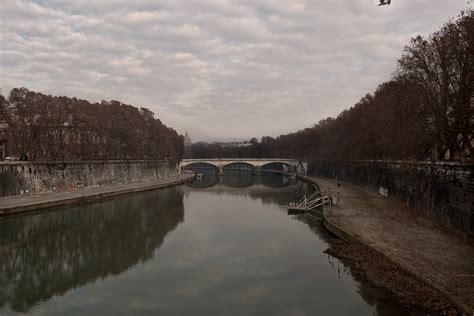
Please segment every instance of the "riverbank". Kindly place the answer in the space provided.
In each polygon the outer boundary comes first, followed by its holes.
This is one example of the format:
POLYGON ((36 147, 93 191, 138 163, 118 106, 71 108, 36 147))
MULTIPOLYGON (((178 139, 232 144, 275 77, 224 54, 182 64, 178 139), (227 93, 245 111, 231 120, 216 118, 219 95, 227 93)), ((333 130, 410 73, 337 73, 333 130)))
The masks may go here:
POLYGON ((337 237, 329 242, 330 247, 324 252, 340 260, 350 271, 355 280, 368 285, 371 290, 371 294, 375 297, 385 297, 390 296, 396 299, 398 306, 404 310, 404 315, 458 315, 461 313, 456 305, 444 295, 438 291, 399 267, 391 262, 386 258, 368 247, 361 244, 346 243, 337 237))
POLYGON ((172 177, 177 174, 176 162, 171 160, 97 160, 89 161, 85 160, 73 161, 14 161, 0 162, 0 197, 21 195, 25 193, 38 194, 69 191, 84 188, 145 181, 152 181, 172 177))
MULTIPOLYGON (((324 224, 327 229, 355 247, 344 249, 336 246, 333 250, 334 254, 349 258, 367 266, 362 270, 369 270, 368 275, 375 275, 374 270, 381 264, 371 264, 373 255, 363 255, 360 246, 368 247, 371 251, 380 255, 389 262, 449 299, 464 315, 474 315, 474 244, 470 238, 464 238, 449 230, 436 224, 427 216, 415 210, 396 200, 390 199, 369 190, 343 182, 323 177, 306 177, 317 185, 322 192, 329 191, 338 198, 338 204, 324 210, 324 224)), ((438 312, 445 310, 449 315, 453 312, 441 302, 438 312)), ((408 282, 401 277, 399 285, 408 282)), ((386 284, 388 288, 398 288, 394 285, 386 284)), ((385 273, 379 273, 380 277, 386 277, 385 273)), ((426 295, 422 296, 421 300, 425 299, 426 295)))
POLYGON ((0 198, 0 216, 4 216, 33 211, 41 209, 49 208, 66 205, 94 202, 116 196, 151 190, 159 189, 184 183, 193 179, 196 175, 188 173, 184 173, 176 176, 150 181, 136 182, 125 184, 108 185, 61 192, 53 192, 40 194, 22 195, 4 197, 0 198))

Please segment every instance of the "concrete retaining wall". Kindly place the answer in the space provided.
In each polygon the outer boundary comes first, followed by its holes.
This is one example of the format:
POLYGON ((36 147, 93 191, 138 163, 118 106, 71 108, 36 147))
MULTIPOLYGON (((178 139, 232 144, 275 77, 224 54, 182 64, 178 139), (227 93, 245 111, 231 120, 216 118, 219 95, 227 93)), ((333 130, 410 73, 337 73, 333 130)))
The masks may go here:
POLYGON ((316 174, 339 179, 360 185, 369 186, 381 194, 397 198, 414 208, 425 212, 441 223, 467 235, 474 236, 474 183, 473 176, 474 164, 450 163, 434 163, 387 161, 314 161, 310 163, 309 173, 316 174))
POLYGON ((27 193, 40 193, 44 192, 72 190, 84 187, 93 187, 118 183, 124 183, 153 180, 176 175, 177 171, 176 163, 171 161, 156 161, 135 160, 131 161, 75 161, 53 162, 4 162, 0 163, 0 196, 5 196, 22 194, 27 193))

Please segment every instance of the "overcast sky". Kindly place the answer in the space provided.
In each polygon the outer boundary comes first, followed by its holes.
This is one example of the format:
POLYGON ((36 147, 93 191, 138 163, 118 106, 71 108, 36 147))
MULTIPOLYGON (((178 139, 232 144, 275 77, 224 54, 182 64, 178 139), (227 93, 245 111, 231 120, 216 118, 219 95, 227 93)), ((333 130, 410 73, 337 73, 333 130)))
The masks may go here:
POLYGON ((375 90, 378 84, 390 78, 404 47, 412 36, 429 34, 468 5, 466 0, 393 0, 390 6, 377 6, 378 0, 253 0, 233 1, 211 0, 119 1, 20 1, 0 0, 0 85, 4 93, 15 87, 24 87, 47 94, 73 96, 91 101, 114 100, 149 108, 166 124, 183 133, 188 132, 194 141, 243 139, 268 135, 275 136, 310 126, 351 106, 367 93, 375 90))

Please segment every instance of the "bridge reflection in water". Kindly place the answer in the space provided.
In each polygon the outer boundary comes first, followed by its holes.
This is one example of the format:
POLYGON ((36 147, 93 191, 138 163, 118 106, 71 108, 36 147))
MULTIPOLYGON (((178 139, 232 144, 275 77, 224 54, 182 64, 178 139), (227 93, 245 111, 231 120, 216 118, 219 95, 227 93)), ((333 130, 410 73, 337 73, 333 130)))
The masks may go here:
POLYGON ((291 179, 287 177, 282 177, 281 175, 270 173, 263 173, 259 176, 255 176, 247 171, 235 170, 225 170, 223 176, 216 175, 215 173, 202 173, 202 177, 200 179, 186 184, 186 186, 194 188, 210 188, 219 184, 233 188, 243 188, 255 185, 262 185, 271 188, 285 187, 293 183, 297 183, 296 179, 291 179))
POLYGON ((258 176, 250 175, 244 171, 230 171, 221 176, 212 173, 208 174, 203 174, 202 180, 196 180, 185 184, 186 187, 200 191, 205 191, 220 194, 243 196, 247 196, 253 199, 261 200, 264 204, 271 203, 276 203, 280 205, 287 205, 289 201, 299 198, 308 192, 312 193, 314 188, 303 182, 296 181, 294 178, 290 178, 274 173, 263 173, 258 176))

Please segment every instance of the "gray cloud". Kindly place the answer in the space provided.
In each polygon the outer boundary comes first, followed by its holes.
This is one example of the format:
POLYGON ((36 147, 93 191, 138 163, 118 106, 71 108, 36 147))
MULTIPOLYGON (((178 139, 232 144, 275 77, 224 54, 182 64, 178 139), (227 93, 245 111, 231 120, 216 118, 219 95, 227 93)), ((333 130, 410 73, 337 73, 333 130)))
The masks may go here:
POLYGON ((138 106, 148 107, 165 123, 183 133, 187 130, 194 140, 209 140, 273 136, 309 126, 328 116, 333 116, 357 102, 363 95, 374 90, 378 84, 389 78, 405 45, 413 35, 428 35, 466 6, 466 0, 394 0, 390 7, 378 7, 375 0, 289 0, 269 1, 177 0, 124 2, 116 1, 41 1, 31 2, 6 0, 0 4, 0 85, 4 91, 21 86, 49 94, 74 96, 94 101, 115 99, 138 106))

